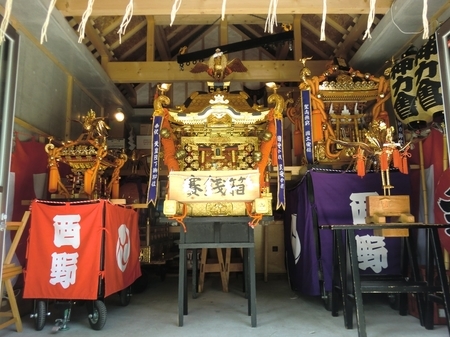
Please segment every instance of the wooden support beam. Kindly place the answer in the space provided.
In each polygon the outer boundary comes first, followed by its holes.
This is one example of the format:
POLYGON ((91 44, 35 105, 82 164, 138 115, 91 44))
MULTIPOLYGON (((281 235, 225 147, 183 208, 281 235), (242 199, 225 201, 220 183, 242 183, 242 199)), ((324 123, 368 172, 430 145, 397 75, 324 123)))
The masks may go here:
POLYGON ((147 24, 147 37, 146 54, 146 58, 147 62, 151 62, 154 61, 155 55, 155 21, 153 16, 149 15, 150 16, 146 16, 147 24))
POLYGON ((224 45, 228 44, 228 23, 226 17, 225 19, 221 21, 220 25, 219 36, 219 43, 220 45, 224 45))
MULTIPOLYGON (((278 3, 276 12, 279 14, 313 14, 322 13, 323 1, 311 0, 285 0, 278 3)), ((216 0, 190 0, 189 3, 183 3, 178 10, 177 15, 221 15, 222 9, 216 0)), ((268 15, 268 6, 266 2, 259 0, 227 0, 226 14, 251 14, 268 15)), ((350 1, 334 0, 327 0, 327 13, 331 14, 364 13, 369 13, 370 8, 368 0, 354 0, 350 1)), ((172 12, 173 1, 160 1, 134 0, 134 15, 168 15, 172 12)), ((125 12, 126 7, 123 0, 96 0, 92 13, 93 16, 123 16, 125 12)), ((82 16, 87 7, 88 0, 57 0, 56 7, 66 16, 82 16)), ((375 10, 377 14, 385 14, 389 9, 393 0, 377 0, 375 10)), ((174 23, 177 24, 176 18, 174 23)))
POLYGON ((293 24, 294 36, 294 60, 299 61, 302 57, 303 52, 302 51, 301 24, 302 19, 300 14, 298 14, 294 16, 293 24))
MULTIPOLYGON (((195 74, 190 72, 191 66, 184 66, 184 70, 180 70, 180 65, 176 62, 110 62, 105 70, 114 83, 134 83, 157 82, 185 82, 189 81, 202 82, 212 80, 206 73, 201 73, 195 74)), ((244 61, 244 65, 247 67, 248 71, 244 73, 232 73, 226 80, 245 82, 266 82, 270 81, 281 82, 295 82, 299 81, 299 75, 302 65, 300 61, 244 61)), ((315 61, 313 60, 308 62, 308 67, 311 71, 313 76, 321 74, 325 69, 329 61, 315 61)))

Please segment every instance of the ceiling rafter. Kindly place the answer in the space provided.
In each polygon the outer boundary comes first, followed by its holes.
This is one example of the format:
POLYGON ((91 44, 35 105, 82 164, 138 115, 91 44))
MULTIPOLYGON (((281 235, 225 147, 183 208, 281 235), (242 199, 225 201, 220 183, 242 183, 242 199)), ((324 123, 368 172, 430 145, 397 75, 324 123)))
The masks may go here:
POLYGON ((124 61, 131 55, 136 52, 136 51, 147 43, 147 38, 145 37, 141 39, 138 42, 133 44, 133 46, 126 51, 121 55, 119 59, 120 61, 124 61))
MULTIPOLYGON (((245 39, 258 38, 262 36, 251 27, 247 25, 235 25, 230 27, 232 27, 235 31, 245 39), (250 36, 245 32, 250 32, 255 35, 254 36, 250 36), (240 29, 241 27, 245 29, 245 31, 244 31, 240 29)), ((259 47, 258 49, 267 57, 271 59, 274 59, 274 55, 269 52, 265 48, 259 47)))
MULTIPOLYGON (((304 40, 301 42, 315 53, 321 57, 321 59, 327 59, 330 57, 319 48, 308 40, 304 40)), ((304 55, 305 57, 309 57, 311 55, 304 55)))
POLYGON ((165 38, 164 31, 162 27, 163 26, 155 26, 155 42, 156 48, 162 61, 167 61, 171 59, 170 49, 168 45, 167 41, 165 38))
POLYGON ((362 14, 357 20, 354 26, 348 31, 346 35, 343 36, 343 40, 338 46, 335 50, 335 54, 338 56, 348 60, 349 54, 352 47, 358 40, 366 29, 367 25, 366 23, 368 15, 362 14))
POLYGON ((119 27, 123 19, 122 17, 117 17, 111 24, 107 26, 102 30, 102 34, 105 36, 112 32, 119 27))
POLYGON ((132 29, 126 31, 125 35, 122 36, 121 39, 116 41, 115 43, 111 44, 111 47, 113 50, 117 48, 123 43, 125 42, 132 37, 139 31, 145 27, 146 27, 147 23, 147 22, 145 19, 143 20, 132 28, 132 29))
MULTIPOLYGON (((176 39, 175 43, 173 43, 173 48, 171 48, 171 55, 175 55, 174 56, 170 58, 172 59, 176 58, 177 54, 178 54, 181 47, 186 46, 187 46, 189 50, 189 43, 191 46, 194 44, 198 41, 197 37, 202 36, 207 32, 205 31, 210 31, 210 28, 215 26, 196 26, 190 30, 188 34, 182 34, 181 37, 176 39)), ((170 41, 168 38, 166 39, 170 41)))
MULTIPOLYGON (((319 38, 321 34, 320 31, 308 22, 306 20, 302 20, 301 25, 305 28, 312 32, 312 33, 319 38)), ((326 38, 324 42, 330 46, 334 48, 338 47, 337 46, 337 44, 329 38, 326 38)))

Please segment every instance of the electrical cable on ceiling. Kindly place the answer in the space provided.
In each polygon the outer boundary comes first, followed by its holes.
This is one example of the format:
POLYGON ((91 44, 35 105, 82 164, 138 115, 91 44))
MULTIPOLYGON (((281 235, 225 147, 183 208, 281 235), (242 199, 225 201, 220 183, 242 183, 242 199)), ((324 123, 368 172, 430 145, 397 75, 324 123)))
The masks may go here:
POLYGON ((43 44, 44 40, 47 41, 47 37, 46 32, 47 34, 47 29, 49 22, 51 14, 55 6, 56 0, 52 0, 49 6, 47 13, 46 19, 42 27, 41 32, 41 36, 40 43, 43 44))
POLYGON ((370 39, 372 38, 370 32, 371 27, 374 21, 375 15, 376 0, 370 0, 370 6, 367 24, 367 28, 363 37, 363 41, 364 40, 368 37, 370 39))
POLYGON ((13 0, 7 0, 5 6, 5 12, 4 17, 0 25, 0 45, 5 41, 5 37, 7 28, 9 23, 10 16, 12 8, 12 4, 13 0))
POLYGON ((327 0, 323 0, 323 8, 322 21, 321 26, 320 41, 324 41, 326 40, 325 31, 326 18, 327 10, 327 0))
POLYGON ((87 9, 85 11, 82 16, 82 19, 80 23, 77 31, 79 32, 79 36, 78 43, 82 43, 83 40, 85 36, 85 27, 90 16, 92 12, 94 0, 89 0, 88 3, 87 9))
POLYGON ((273 27, 277 25, 277 21, 276 12, 277 8, 278 0, 271 0, 270 2, 267 19, 266 20, 264 33, 265 32, 273 33, 273 27))
POLYGON ((123 18, 122 22, 119 29, 117 33, 119 34, 119 42, 121 45, 121 36, 125 34, 126 29, 133 15, 133 8, 134 10, 133 1, 135 0, 130 0, 130 1, 126 8, 125 14, 123 18))

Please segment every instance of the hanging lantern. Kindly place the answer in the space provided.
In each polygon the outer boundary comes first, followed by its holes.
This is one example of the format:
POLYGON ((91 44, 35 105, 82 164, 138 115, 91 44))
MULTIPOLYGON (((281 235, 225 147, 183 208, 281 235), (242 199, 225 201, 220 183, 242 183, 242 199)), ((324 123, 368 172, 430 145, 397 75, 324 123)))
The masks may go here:
POLYGON ((418 130, 425 128, 431 123, 436 114, 443 114, 443 105, 441 91, 440 77, 438 65, 438 58, 435 37, 433 34, 426 44, 421 47, 417 53, 410 49, 403 56, 402 60, 393 66, 390 79, 392 105, 397 118, 411 129, 418 130))
POLYGON ((416 94, 416 107, 420 114, 426 114, 432 120, 443 114, 444 109, 443 104, 441 88, 441 82, 439 69, 439 65, 435 34, 429 37, 428 42, 420 48, 416 56, 415 68, 416 94))

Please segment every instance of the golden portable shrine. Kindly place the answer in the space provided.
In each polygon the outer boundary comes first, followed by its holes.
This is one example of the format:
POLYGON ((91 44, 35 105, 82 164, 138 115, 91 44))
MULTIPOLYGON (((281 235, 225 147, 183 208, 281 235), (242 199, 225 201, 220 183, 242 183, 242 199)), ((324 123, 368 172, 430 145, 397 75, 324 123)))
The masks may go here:
POLYGON ((48 155, 49 177, 49 182, 48 191, 62 198, 81 198, 85 199, 110 198, 115 199, 119 197, 119 180, 120 170, 127 160, 126 154, 121 151, 118 153, 109 150, 106 143, 108 126, 102 117, 96 117, 95 111, 91 110, 82 119, 83 132, 76 140, 63 142, 50 137, 49 143, 44 147, 48 155), (64 163, 70 166, 71 174, 67 177, 61 178, 59 168, 59 163, 64 163), (112 173, 110 179, 102 177, 106 169, 112 169, 112 173))
POLYGON ((171 217, 183 224, 182 219, 186 216, 237 216, 248 215, 252 217, 251 225, 256 225, 263 215, 272 215, 272 195, 269 184, 269 173, 274 166, 278 166, 278 202, 277 207, 284 206, 284 178, 282 140, 282 119, 285 101, 276 91, 277 87, 273 88, 273 93, 268 98, 268 103, 274 107, 264 107, 252 105, 252 101, 245 92, 229 92, 229 82, 209 83, 209 92, 195 92, 177 110, 163 107, 171 102, 165 94, 167 87, 159 86, 159 94, 154 103, 152 152, 148 201, 156 203, 158 187, 159 163, 161 157, 167 168, 169 181, 163 211, 166 216, 171 217))

